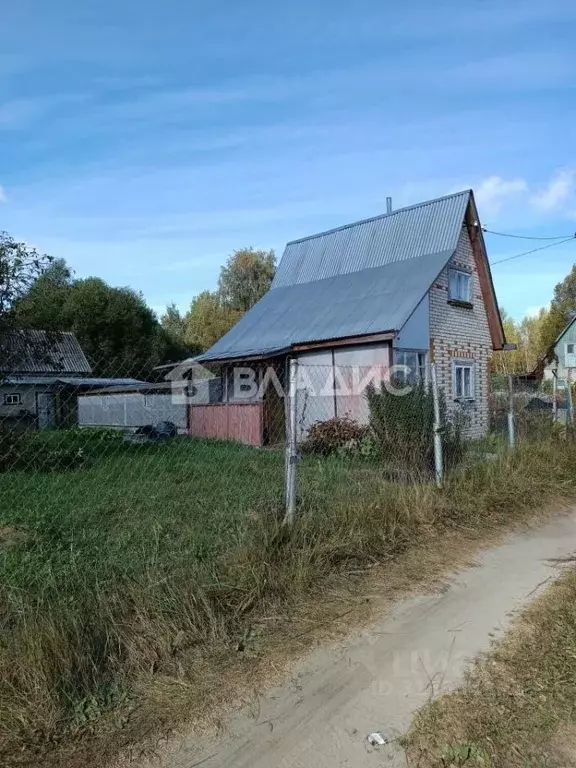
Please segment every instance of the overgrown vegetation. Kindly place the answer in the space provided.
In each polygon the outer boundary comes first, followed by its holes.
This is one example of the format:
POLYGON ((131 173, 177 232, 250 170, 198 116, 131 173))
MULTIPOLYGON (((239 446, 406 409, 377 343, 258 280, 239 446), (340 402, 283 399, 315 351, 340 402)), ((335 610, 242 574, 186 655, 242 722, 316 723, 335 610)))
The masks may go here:
POLYGON ((361 442, 368 436, 370 431, 369 427, 359 424, 347 416, 335 417, 314 423, 309 429, 305 440, 301 444, 300 449, 303 454, 311 454, 326 456, 337 453, 342 449, 346 449, 350 453, 360 449, 361 442))
MULTIPOLYGON (((413 385, 408 393, 400 397, 387 389, 384 383, 378 389, 371 383, 367 389, 367 397, 370 414, 370 424, 379 444, 381 454, 388 465, 402 471, 409 470, 413 475, 430 476, 434 466, 434 408, 432 391, 422 383, 413 385)), ((463 457, 465 446, 463 434, 464 421, 455 414, 448 414, 444 394, 440 392, 440 411, 445 464, 447 468, 457 465, 463 457)))
POLYGON ((515 629, 489 653, 475 664, 462 688, 438 699, 418 715, 408 738, 409 764, 423 768, 456 768, 460 766, 483 766, 487 768, 562 768, 575 764, 576 664, 576 571, 570 570, 528 609, 515 629))
POLYGON ((291 535, 280 524, 283 502, 283 455, 222 443, 177 439, 165 445, 125 445, 118 434, 72 430, 35 435, 50 448, 75 451, 81 441, 86 461, 80 468, 55 472, 16 471, 0 474, 1 524, 11 540, 0 543, 0 763, 23 750, 23 754, 97 718, 107 708, 122 701, 138 678, 158 672, 187 679, 189 653, 207 655, 235 648, 256 618, 298 605, 313 588, 367 564, 393 556, 453 526, 486 532, 559 495, 576 496, 575 449, 571 444, 530 446, 461 471, 441 493, 430 484, 402 486, 386 482, 376 462, 307 457, 299 465, 299 520, 291 535))

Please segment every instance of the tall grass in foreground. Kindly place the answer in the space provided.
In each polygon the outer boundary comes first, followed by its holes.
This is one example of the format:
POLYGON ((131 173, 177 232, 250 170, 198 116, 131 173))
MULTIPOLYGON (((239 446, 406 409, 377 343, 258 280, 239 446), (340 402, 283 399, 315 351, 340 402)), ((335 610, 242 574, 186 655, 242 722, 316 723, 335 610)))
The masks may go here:
POLYGON ((233 446, 187 441, 179 453, 119 450, 112 462, 108 452, 82 471, 29 477, 23 472, 2 476, 0 492, 9 510, 2 523, 17 526, 22 535, 0 551, 0 756, 55 737, 71 726, 80 726, 120 700, 139 676, 157 671, 185 676, 182 661, 191 648, 202 654, 233 646, 254 619, 270 611, 289 610, 315 587, 368 563, 388 558, 454 526, 487 531, 522 517, 527 510, 558 497, 576 497, 576 447, 569 443, 528 446, 452 475, 442 493, 429 485, 394 485, 386 482, 377 467, 306 458, 299 467, 300 498, 298 523, 291 534, 279 523, 282 500, 282 456, 233 446))

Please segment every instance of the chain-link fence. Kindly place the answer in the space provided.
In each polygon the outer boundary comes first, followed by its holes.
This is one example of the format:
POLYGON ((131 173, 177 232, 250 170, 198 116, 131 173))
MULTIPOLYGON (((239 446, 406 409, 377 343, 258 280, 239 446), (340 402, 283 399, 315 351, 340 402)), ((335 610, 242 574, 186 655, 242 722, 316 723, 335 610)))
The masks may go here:
POLYGON ((413 366, 316 364, 314 354, 297 360, 280 359, 271 363, 201 367, 191 361, 154 370, 150 365, 140 378, 137 371, 121 369, 116 377, 96 377, 88 369, 71 371, 75 361, 62 360, 62 371, 4 370, 0 380, 0 503, 24 519, 27 510, 96 510, 109 503, 124 511, 145 510, 158 517, 190 511, 204 532, 223 523, 229 529, 233 521, 272 507, 293 517, 297 504, 307 507, 332 496, 349 500, 384 483, 435 482, 441 486, 445 472, 460 465, 472 441, 490 436, 505 445, 542 437, 573 425, 572 391, 567 380, 536 381, 526 377, 501 377, 493 382, 490 398, 454 397, 455 392, 472 392, 464 378, 450 392, 437 385, 435 369, 417 355, 413 366))
MULTIPOLYGON (((303 548, 282 578, 306 585, 312 571, 298 569, 314 552, 331 521, 338 520, 338 531, 354 531, 368 525, 368 536, 395 537, 396 516, 385 512, 388 498, 393 511, 407 484, 442 485, 447 473, 456 472, 471 458, 477 462, 497 448, 567 430, 572 421, 571 390, 559 381, 536 384, 507 379, 494 388, 490 405, 469 365, 458 366, 451 387, 445 369, 441 377, 416 353, 408 366, 319 364, 312 353, 295 360, 200 367, 192 360, 161 368, 117 367, 115 376, 98 376, 111 361, 89 364, 63 350, 50 363, 44 355, 0 372, 0 625, 6 629, 0 651, 0 699, 15 704, 0 720, 0 744, 5 735, 52 727, 61 716, 78 726, 116 702, 126 666, 133 672, 173 663, 178 649, 224 638, 228 644, 267 584, 273 594, 278 565, 294 539, 303 548), (310 521, 293 537, 288 537, 281 522, 310 521)), ((355 559, 353 534, 331 558, 355 559)))
POLYGON ((495 376, 490 395, 490 429, 492 434, 500 436, 510 447, 514 447, 517 441, 535 441, 548 438, 554 435, 569 435, 574 425, 572 386, 568 379, 554 376, 549 379, 539 379, 525 375, 495 376))
POLYGON ((291 361, 288 388, 287 509, 287 520, 294 519, 297 498, 303 504, 307 496, 298 483, 302 477, 308 487, 311 474, 326 472, 332 467, 337 477, 345 474, 350 495, 359 499, 364 488, 374 486, 388 483, 431 482, 441 486, 445 471, 461 463, 470 437, 469 411, 472 403, 451 399, 437 384, 435 367, 426 365, 398 366, 376 365, 366 366, 316 365, 304 359, 291 361))

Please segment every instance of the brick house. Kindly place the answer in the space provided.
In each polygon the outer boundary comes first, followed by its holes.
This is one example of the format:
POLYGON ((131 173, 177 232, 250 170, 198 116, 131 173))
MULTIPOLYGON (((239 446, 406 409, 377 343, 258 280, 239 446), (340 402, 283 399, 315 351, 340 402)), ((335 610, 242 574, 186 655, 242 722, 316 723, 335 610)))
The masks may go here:
POLYGON ((395 365, 411 380, 426 376, 428 362, 435 362, 439 382, 450 408, 465 411, 470 437, 482 437, 488 430, 489 359, 494 351, 504 349, 505 339, 473 191, 467 190, 288 243, 281 260, 270 291, 213 347, 194 361, 205 366, 219 366, 222 384, 217 402, 190 405, 190 434, 239 440, 256 445, 278 442, 284 430, 282 409, 278 408, 278 387, 269 387, 271 369, 283 386, 288 359, 295 357, 304 376, 298 385, 300 402, 306 401, 305 413, 298 414, 301 437, 313 421, 349 414, 363 422, 367 417, 364 394, 347 386, 358 371, 380 369, 383 377, 395 365))

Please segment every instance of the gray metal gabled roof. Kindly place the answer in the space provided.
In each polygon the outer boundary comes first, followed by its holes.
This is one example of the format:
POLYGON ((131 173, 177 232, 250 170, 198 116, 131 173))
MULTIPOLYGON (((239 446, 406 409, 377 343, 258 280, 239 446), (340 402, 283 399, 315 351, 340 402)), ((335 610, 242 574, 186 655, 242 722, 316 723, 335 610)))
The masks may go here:
POLYGON ((298 344, 400 330, 456 250, 472 191, 466 191, 423 203, 288 243, 269 292, 221 339, 196 361, 203 362, 260 356, 267 357, 286 351, 298 344))
POLYGON ((16 373, 48 374, 52 373, 89 374, 93 371, 75 335, 70 332, 48 332, 43 330, 28 329, 7 331, 0 338, 0 371, 16 373))
POLYGON ((272 288, 303 283, 394 263, 401 260, 416 258, 426 254, 455 250, 470 196, 470 189, 452 195, 401 209, 339 228, 288 243, 278 268, 272 288))
POLYGON ((219 341, 206 353, 196 358, 197 362, 247 358, 254 356, 269 357, 288 350, 295 344, 400 330, 453 254, 452 250, 421 256, 417 258, 316 281, 272 289, 219 341))

